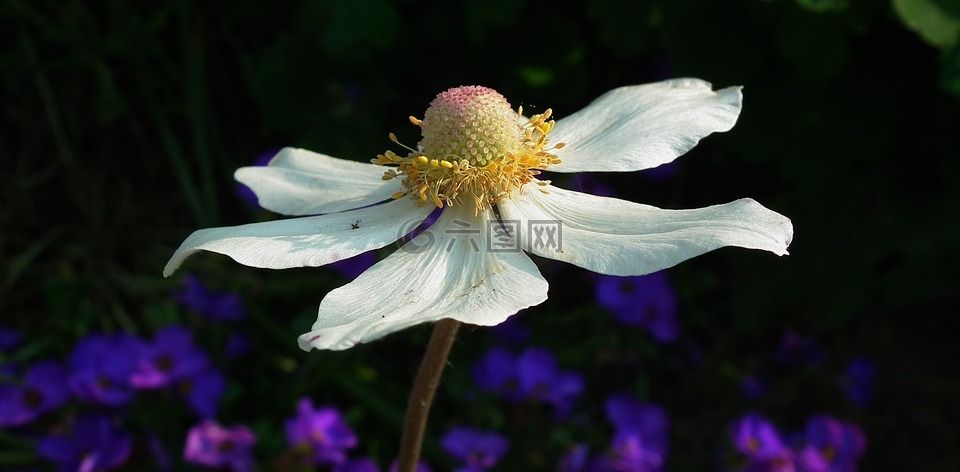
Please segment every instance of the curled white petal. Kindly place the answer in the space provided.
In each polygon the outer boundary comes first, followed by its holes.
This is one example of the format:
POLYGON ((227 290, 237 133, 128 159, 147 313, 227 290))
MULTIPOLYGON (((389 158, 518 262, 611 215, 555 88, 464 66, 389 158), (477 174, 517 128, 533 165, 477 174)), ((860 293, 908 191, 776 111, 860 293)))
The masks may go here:
POLYGON ((306 350, 313 348, 341 350, 417 324, 451 318, 467 323, 488 326, 499 324, 517 311, 546 301, 548 284, 532 261, 521 251, 493 253, 486 250, 484 233, 489 211, 475 219, 472 206, 447 207, 434 225, 346 285, 329 292, 321 303, 317 319, 311 331, 299 337, 300 347, 306 350))
POLYGON ((606 93, 578 112, 558 120, 550 136, 551 142, 566 144, 554 153, 563 161, 548 168, 556 172, 634 171, 652 168, 671 161, 690 150, 704 137, 714 132, 727 131, 733 127, 740 113, 742 98, 741 87, 730 87, 714 92, 710 83, 695 79, 675 79, 656 83, 618 88, 606 93))
POLYGON ((339 159, 302 149, 288 147, 281 150, 270 162, 268 166, 242 167, 235 172, 235 179, 249 187, 257 195, 259 204, 264 208, 282 214, 294 216, 311 215, 336 212, 363 207, 387 200, 395 193, 402 190, 399 180, 383 181, 384 167, 371 164, 339 159))
POLYGON ((499 203, 503 219, 519 221, 521 244, 529 251, 537 255, 567 262, 603 274, 623 276, 649 274, 675 265, 683 261, 724 246, 733 246, 770 251, 778 255, 785 255, 793 235, 792 223, 789 219, 747 198, 725 204, 690 210, 667 210, 618 199, 596 196, 549 186, 544 187, 528 184, 525 194, 499 203), (559 227, 553 234, 553 244, 547 244, 549 234, 535 228, 549 228, 550 224, 559 227))
POLYGON ((427 205, 417 206, 408 197, 375 206, 318 216, 296 218, 235 226, 203 229, 193 232, 180 246, 164 268, 164 276, 170 276, 188 256, 199 251, 210 251, 226 255, 244 265, 262 268, 277 269, 323 265, 345 259, 364 252, 386 246, 410 232, 427 217, 433 208, 427 205))

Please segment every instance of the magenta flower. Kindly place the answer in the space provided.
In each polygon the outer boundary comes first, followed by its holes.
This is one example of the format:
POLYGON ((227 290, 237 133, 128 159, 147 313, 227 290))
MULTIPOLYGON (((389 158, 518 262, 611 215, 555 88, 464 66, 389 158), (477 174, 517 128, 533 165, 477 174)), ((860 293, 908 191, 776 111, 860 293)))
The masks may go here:
POLYGON ((53 410, 67 401, 70 395, 66 380, 67 376, 67 370, 57 362, 47 361, 35 365, 27 370, 22 384, 17 386, 0 384, 0 426, 16 426, 28 423, 47 411, 53 410))
POLYGON ((119 467, 125 463, 130 453, 132 441, 129 435, 123 434, 116 430, 112 420, 108 417, 96 414, 80 414, 73 426, 72 436, 51 436, 40 440, 37 444, 37 454, 58 464, 60 472, 83 472, 104 471, 119 467))
POLYGON ((301 398, 297 406, 297 416, 287 420, 285 425, 287 441, 290 446, 302 449, 313 457, 313 464, 343 464, 346 460, 346 451, 355 447, 358 441, 355 433, 343 419, 339 411, 332 407, 323 407, 315 410, 309 398, 301 398))
POLYGON ((856 470, 856 461, 863 453, 866 447, 866 438, 858 426, 854 423, 841 421, 831 416, 825 415, 813 416, 808 422, 805 433, 806 445, 801 454, 801 459, 804 470, 811 472, 852 472, 856 470))
POLYGON ((224 427, 210 420, 199 423, 190 429, 185 445, 183 456, 185 461, 189 463, 213 467, 226 467, 236 472, 247 472, 254 470, 254 464, 252 452, 256 439, 252 431, 245 426, 241 425, 230 427, 224 427))
POLYGON ((732 425, 730 431, 731 439, 735 448, 747 458, 749 462, 746 470, 755 471, 765 470, 785 472, 793 470, 793 453, 784 443, 775 426, 760 414, 751 412, 743 416, 732 425))

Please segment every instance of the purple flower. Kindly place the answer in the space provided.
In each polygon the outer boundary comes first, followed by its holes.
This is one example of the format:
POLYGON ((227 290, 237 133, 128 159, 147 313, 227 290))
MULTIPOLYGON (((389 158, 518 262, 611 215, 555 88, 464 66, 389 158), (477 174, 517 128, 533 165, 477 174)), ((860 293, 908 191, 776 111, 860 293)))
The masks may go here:
POLYGON ((599 304, 613 313, 615 319, 625 324, 646 329, 654 339, 662 343, 670 343, 677 339, 679 328, 677 318, 677 300, 663 270, 644 276, 621 277, 601 275, 597 277, 596 297, 599 304))
POLYGON ((70 396, 66 381, 67 375, 66 369, 57 362, 47 361, 35 365, 27 370, 22 385, 17 386, 7 385, 0 385, 0 426, 15 426, 29 423, 42 414, 56 408, 66 402, 70 396))
POLYGON ((312 456, 314 464, 340 464, 346 460, 346 450, 356 447, 358 441, 354 432, 343 419, 339 411, 332 407, 323 407, 315 410, 309 398, 300 398, 297 407, 297 416, 287 420, 285 425, 287 440, 291 447, 300 448, 312 456))
POLYGON ((805 436, 807 447, 802 455, 806 468, 812 470, 820 470, 828 472, 846 472, 856 470, 855 462, 864 452, 866 445, 866 438, 858 426, 850 422, 844 422, 827 415, 819 415, 810 418, 806 427, 805 436))
POLYGON ((542 401, 553 405, 562 414, 567 412, 575 400, 583 392, 583 381, 579 374, 572 372, 561 372, 558 367, 554 355, 546 349, 532 347, 525 350, 519 357, 517 361, 517 369, 521 391, 527 398, 542 401))
POLYGON ((515 357, 506 348, 494 347, 489 350, 474 367, 473 372, 474 380, 482 390, 496 393, 511 401, 534 400, 552 404, 562 414, 566 412, 583 389, 583 380, 577 373, 559 371, 554 355, 543 348, 530 347, 519 356, 515 357))
POLYGON ((118 467, 126 461, 130 453, 132 440, 129 435, 118 432, 110 418, 97 414, 87 414, 78 416, 73 427, 73 435, 68 437, 62 436, 53 436, 42 439, 37 444, 37 454, 58 464, 60 470, 64 472, 85 472, 102 471, 118 467))
POLYGON ((876 374, 876 366, 872 360, 862 357, 857 357, 850 360, 847 367, 845 376, 839 380, 841 386, 849 399, 856 404, 862 407, 866 406, 873 400, 873 385, 876 374))
POLYGON ((204 421, 191 428, 186 441, 183 455, 185 462, 212 467, 228 467, 234 471, 241 472, 252 471, 254 467, 252 452, 256 439, 252 431, 245 426, 241 425, 230 427, 224 427, 212 421, 204 421))
POLYGON ((517 371, 516 358, 509 350, 503 347, 495 346, 486 352, 483 356, 473 367, 472 373, 475 382, 482 390, 496 393, 511 401, 518 401, 523 398, 520 389, 520 382, 517 371))
POLYGON ((779 433, 774 425, 758 413, 751 412, 743 416, 732 425, 730 431, 731 439, 736 449, 749 459, 751 463, 747 470, 762 470, 755 467, 775 466, 780 467, 772 470, 786 470, 787 464, 792 468, 792 453, 785 445, 779 433))
POLYGON ((184 280, 184 288, 174 295, 184 306, 202 315, 217 321, 235 321, 244 317, 246 313, 240 296, 236 293, 211 291, 195 274, 187 274, 184 280))
POLYGON ((199 349, 193 345, 192 334, 188 329, 178 326, 168 326, 159 331, 156 335, 153 343, 145 346, 139 362, 138 369, 131 377, 131 383, 134 387, 142 389, 152 389, 164 387, 182 379, 196 375, 209 367, 209 361, 206 355, 199 349))
POLYGON ((178 389, 192 409, 202 418, 209 419, 215 417, 219 405, 219 401, 226 389, 226 379, 220 370, 210 368, 190 377, 181 380, 178 385, 178 389))
POLYGON ((379 472, 379 468, 375 461, 369 458, 358 458, 348 460, 345 462, 336 466, 332 470, 332 472, 379 472))
POLYGON ((145 349, 142 341, 129 335, 121 334, 110 336, 93 334, 83 339, 78 343, 70 357, 69 363, 71 371, 68 383, 74 394, 80 399, 111 406, 125 404, 133 398, 134 390, 130 383, 130 378, 138 368, 139 356, 145 349))
POLYGON ((669 421, 664 410, 658 405, 639 402, 629 394, 618 394, 608 398, 606 404, 606 414, 615 431, 608 457, 608 461, 615 470, 624 470, 653 471, 660 470, 665 459, 668 443, 667 436, 669 421))
POLYGON ((375 253, 371 251, 359 254, 350 258, 331 263, 327 267, 334 270, 346 278, 351 280, 355 278, 372 266, 376 261, 375 253))
POLYGON ((453 427, 441 440, 442 447, 450 454, 463 462, 463 467, 456 470, 463 472, 470 471, 480 471, 492 468, 506 452, 509 446, 507 439, 499 434, 462 427, 453 427))

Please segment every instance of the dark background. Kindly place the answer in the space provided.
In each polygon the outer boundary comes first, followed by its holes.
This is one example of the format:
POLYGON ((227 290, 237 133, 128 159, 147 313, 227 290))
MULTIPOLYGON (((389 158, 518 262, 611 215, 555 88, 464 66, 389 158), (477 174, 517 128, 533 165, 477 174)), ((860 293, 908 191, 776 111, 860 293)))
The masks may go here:
MULTIPOLYGON (((224 364, 232 384, 220 410, 222 422, 251 424, 259 435, 258 456, 266 468, 283 452, 282 423, 303 394, 344 409, 360 437, 360 450, 386 464, 394 453, 400 417, 429 327, 419 327, 349 351, 302 354, 294 339, 309 327, 323 293, 346 281, 326 269, 274 272, 242 267, 215 255, 196 256, 171 280, 159 275, 176 246, 194 229, 274 218, 237 197, 233 170, 283 146, 297 146, 353 160, 367 160, 392 147, 386 136, 392 130, 408 145, 420 139, 406 116, 421 116, 434 95, 452 85, 488 85, 530 111, 551 107, 559 120, 613 87, 692 76, 724 86, 744 85, 744 111, 732 132, 711 136, 677 162, 676 176, 658 180, 636 173, 599 176, 623 198, 668 208, 694 208, 749 196, 794 220, 795 238, 787 257, 728 248, 682 264, 669 272, 681 302, 681 341, 666 347, 624 332, 594 303, 590 276, 579 269, 537 260, 551 284, 551 300, 521 316, 537 344, 555 350, 563 366, 587 376, 579 423, 554 423, 548 410, 520 410, 471 393, 470 366, 492 341, 486 330, 469 328, 460 334, 435 411, 425 455, 438 471, 451 465, 435 440, 452 423, 500 430, 513 442, 503 470, 550 470, 571 442, 586 440, 600 448, 608 431, 601 413, 605 394, 624 389, 665 406, 671 418, 670 470, 722 470, 727 459, 729 422, 750 409, 760 411, 786 430, 799 430, 808 416, 823 412, 858 423, 869 439, 861 470, 960 471, 959 347, 950 321, 957 313, 958 226, 960 147, 960 6, 947 0, 578 1, 569 7, 519 0, 429 2, 372 0, 293 2, 234 1, 102 2, 3 0, 0 4, 2 210, 0 214, 0 324, 25 331, 31 357, 66 357, 76 340, 92 330, 129 330, 147 336, 165 323, 192 320, 170 298, 188 269, 213 286, 243 293, 252 315, 238 328, 198 326, 198 336, 212 351, 228 329, 248 330, 255 346, 244 363, 224 364), (875 401, 863 408, 849 402, 835 385, 849 358, 865 355, 876 363, 875 401), (789 329, 810 337, 824 352, 823 361, 783 367, 771 358, 789 329), (738 389, 745 374, 758 374, 768 388, 759 400, 746 400, 738 389)), ((190 422, 188 413, 159 413, 145 402, 129 411, 131 429, 156 429, 175 453, 190 422)), ((150 462, 140 449, 130 464, 150 462)))

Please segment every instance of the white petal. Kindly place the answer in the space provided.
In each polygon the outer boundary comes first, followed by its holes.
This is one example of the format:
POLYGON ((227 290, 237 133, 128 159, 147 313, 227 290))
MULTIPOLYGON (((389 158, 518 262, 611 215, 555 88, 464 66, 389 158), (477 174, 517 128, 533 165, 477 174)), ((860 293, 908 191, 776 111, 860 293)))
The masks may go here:
POLYGON ((212 228, 195 231, 181 244, 164 269, 164 277, 172 274, 189 255, 202 250, 224 254, 245 265, 262 268, 278 269, 309 266, 320 266, 388 245, 412 231, 435 208, 431 205, 416 206, 408 197, 379 205, 338 213, 226 227, 212 228))
POLYGON ((687 210, 667 210, 617 199, 597 196, 546 186, 544 194, 534 184, 528 184, 523 195, 519 195, 498 204, 504 220, 518 220, 521 232, 520 241, 526 250, 541 256, 563 261, 603 274, 623 276, 649 274, 675 265, 683 261, 724 246, 735 246, 769 251, 779 255, 787 254, 787 247, 792 239, 793 229, 789 219, 760 205, 752 199, 742 199, 726 204, 687 210), (537 244, 550 242, 548 231, 540 230, 538 239, 537 228, 548 228, 550 224, 559 227, 554 232, 553 244, 537 244))
POLYGON ((551 143, 566 143, 565 147, 554 152, 563 162, 548 169, 556 172, 634 171, 652 168, 671 161, 690 150, 704 137, 714 132, 727 131, 733 127, 740 113, 742 97, 741 87, 730 87, 714 92, 710 83, 696 79, 678 79, 656 83, 618 88, 606 93, 578 112, 558 120, 550 136, 551 143))
POLYGON ((310 331, 299 338, 300 347, 306 350, 313 348, 341 350, 417 324, 451 318, 467 323, 488 326, 499 324, 518 311, 546 301, 548 284, 532 261, 522 251, 504 252, 489 252, 485 245, 486 218, 490 217, 489 212, 474 218, 472 205, 447 207, 434 225, 348 284, 329 292, 321 303, 317 320, 310 331), (476 234, 458 233, 477 230, 476 234))
POLYGON ((268 166, 242 167, 235 172, 235 179, 247 186, 257 195, 259 203, 262 207, 281 214, 297 216, 337 212, 371 205, 388 199, 402 189, 398 178, 387 182, 381 179, 386 169, 382 166, 340 159, 302 149, 284 147, 270 162, 268 166))

